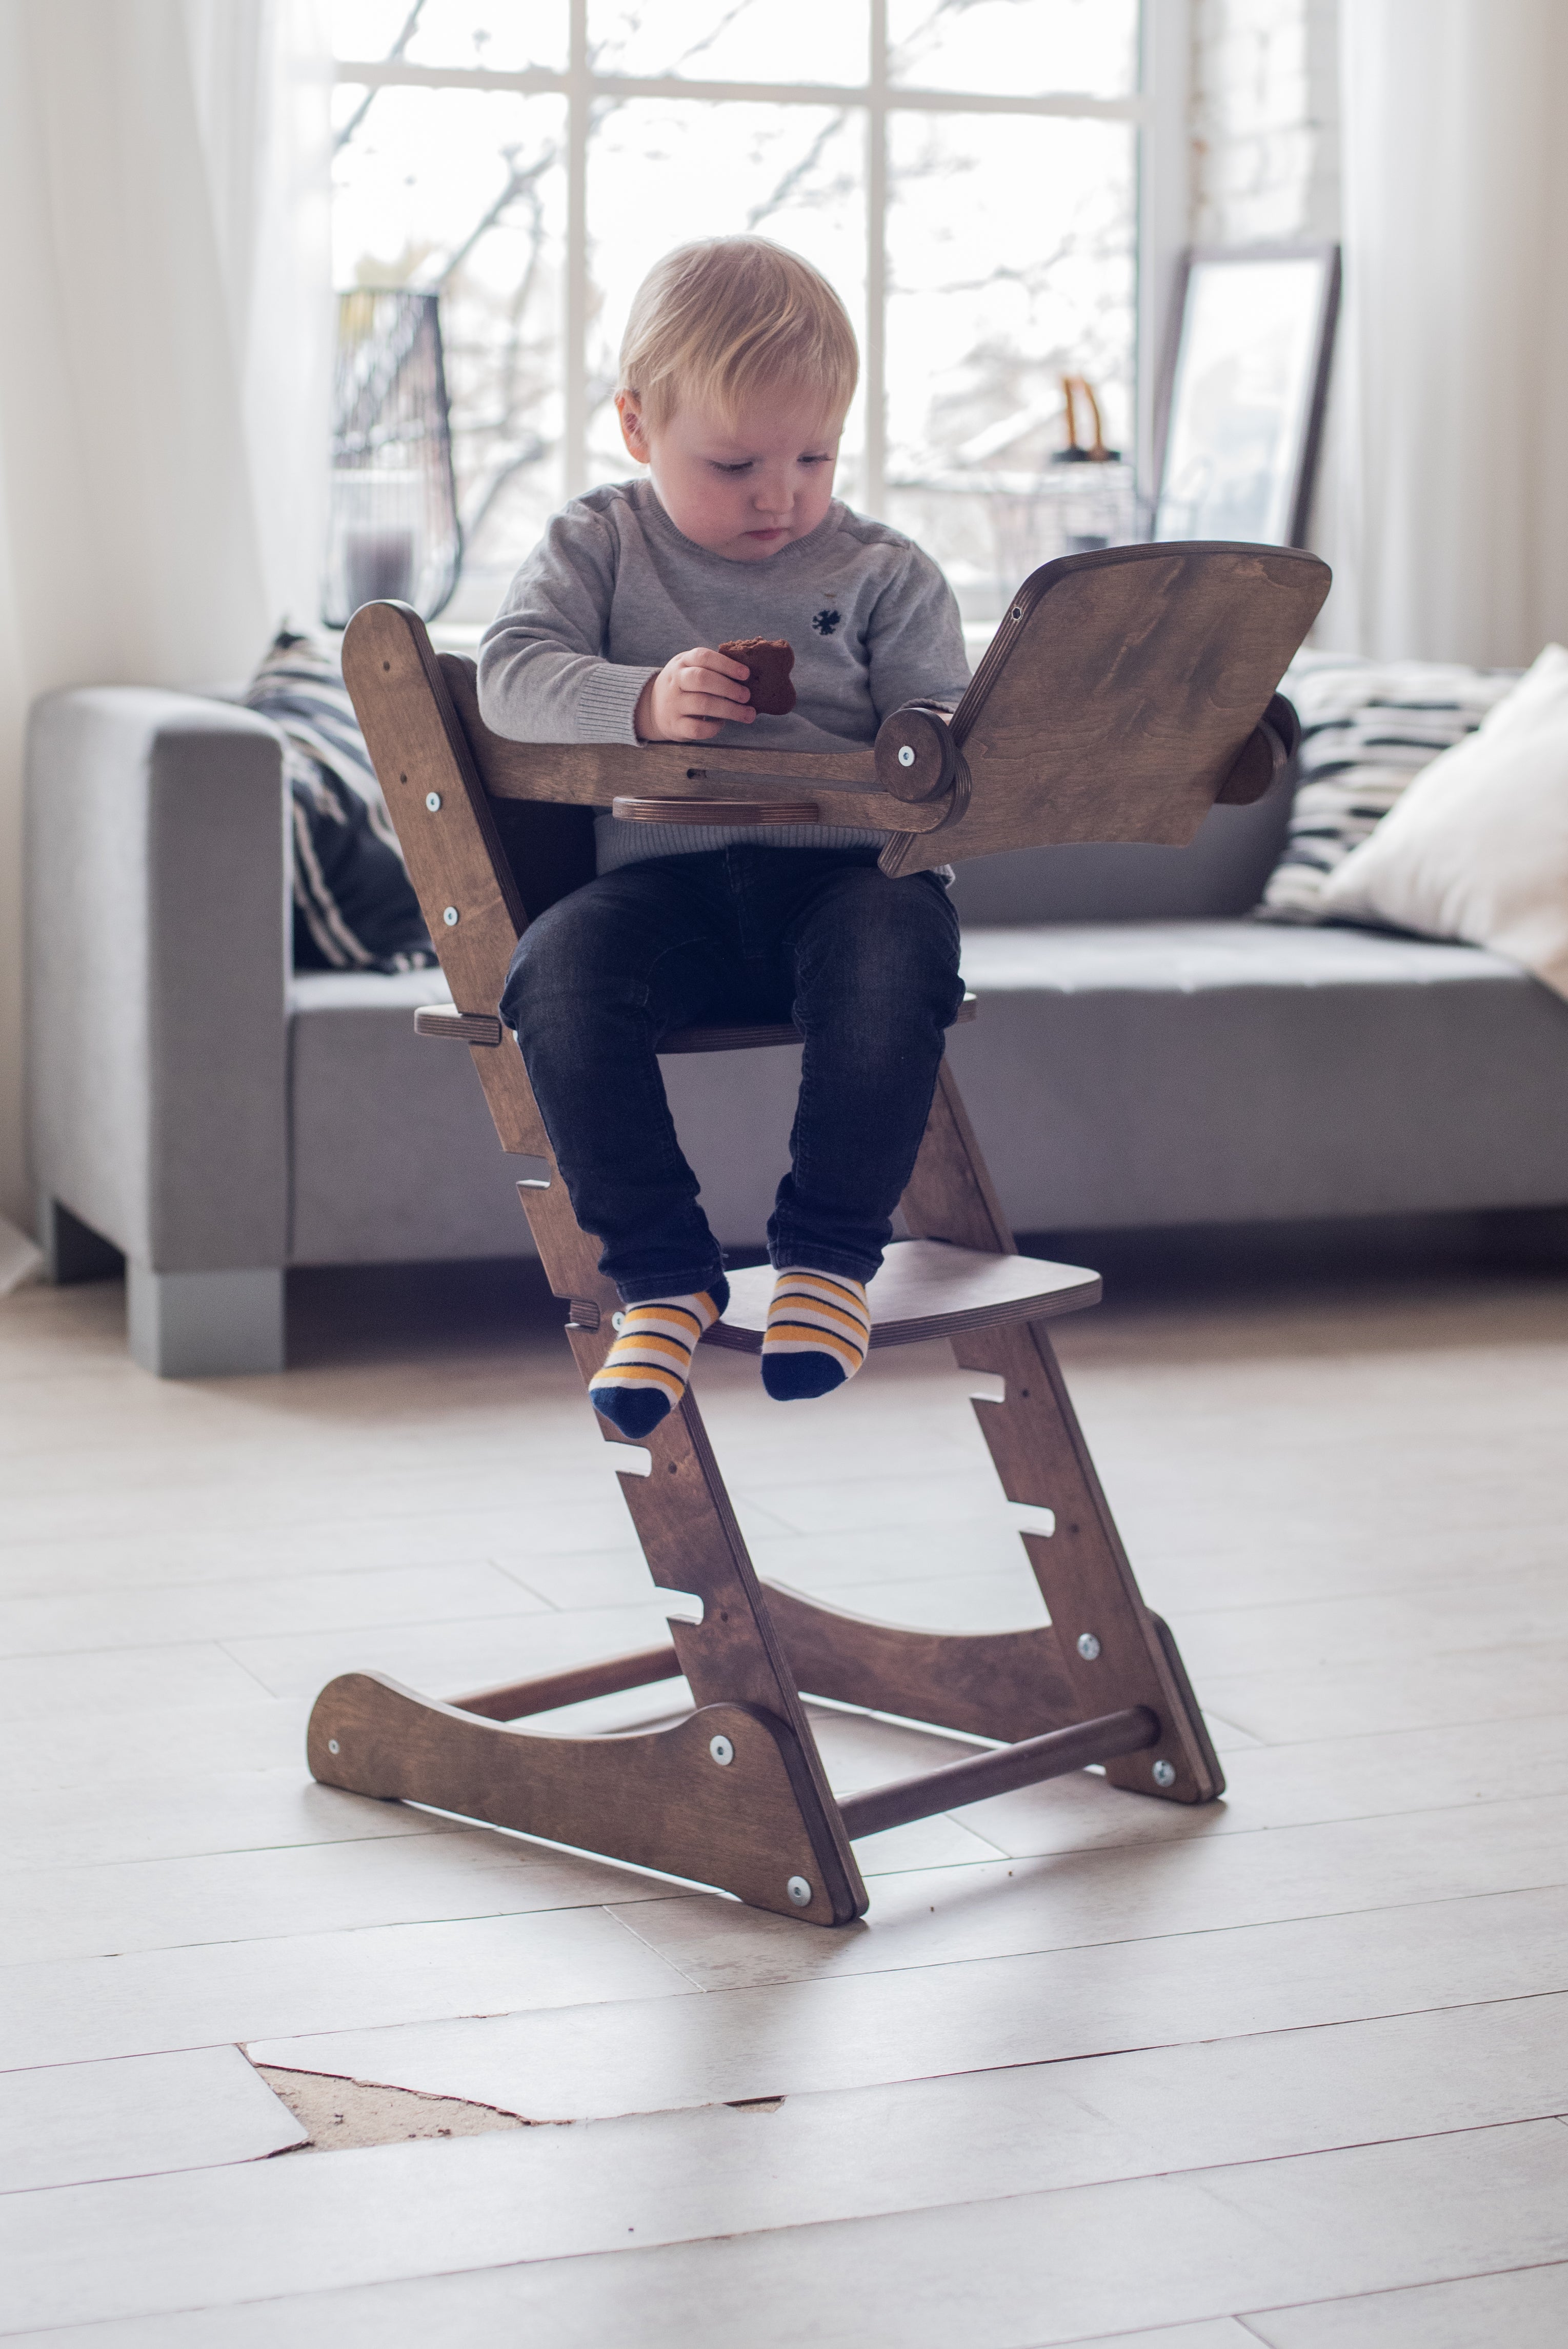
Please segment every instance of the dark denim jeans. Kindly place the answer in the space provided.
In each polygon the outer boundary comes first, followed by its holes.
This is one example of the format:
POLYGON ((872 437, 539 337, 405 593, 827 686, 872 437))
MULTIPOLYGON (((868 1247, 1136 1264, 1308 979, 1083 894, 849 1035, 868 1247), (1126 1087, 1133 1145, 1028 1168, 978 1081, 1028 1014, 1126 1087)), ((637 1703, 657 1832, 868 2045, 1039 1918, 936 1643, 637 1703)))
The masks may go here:
POLYGON ((655 1055, 664 1035, 695 1024, 795 1021, 804 1038, 803 1070, 790 1154, 767 1233, 772 1260, 868 1279, 876 1270, 921 1140, 949 1026, 961 1004, 958 923, 944 885, 927 874, 890 881, 876 867, 876 850, 781 849, 746 845, 624 865, 557 903, 523 934, 510 972, 500 1013, 516 1030, 536 1098, 580 1225, 603 1241, 601 1267, 626 1303, 706 1288, 721 1270, 721 1254, 697 1202, 698 1185, 677 1143, 655 1055))

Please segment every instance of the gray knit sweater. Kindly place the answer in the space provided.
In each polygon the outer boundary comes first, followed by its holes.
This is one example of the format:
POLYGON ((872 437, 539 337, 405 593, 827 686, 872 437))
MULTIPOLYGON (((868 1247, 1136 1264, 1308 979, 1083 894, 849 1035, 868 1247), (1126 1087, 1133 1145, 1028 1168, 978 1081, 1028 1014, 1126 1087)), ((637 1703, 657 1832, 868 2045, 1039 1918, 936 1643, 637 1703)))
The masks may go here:
MULTIPOLYGON (((644 684, 679 651, 750 636, 788 637, 795 651, 796 709, 788 716, 725 725, 701 747, 712 753, 731 743, 789 751, 837 751, 871 743, 884 715, 913 698, 955 703, 968 678, 957 605, 937 565, 906 537, 834 502, 820 527, 763 562, 741 563, 702 550, 676 529, 644 479, 603 487, 564 507, 520 570, 479 651, 479 700, 491 730, 517 740, 634 743, 634 711, 644 684)), ((636 859, 710 850, 738 840, 785 847, 881 844, 882 830, 817 826, 753 828, 620 823, 604 812, 597 818, 597 864, 603 873, 636 859)))

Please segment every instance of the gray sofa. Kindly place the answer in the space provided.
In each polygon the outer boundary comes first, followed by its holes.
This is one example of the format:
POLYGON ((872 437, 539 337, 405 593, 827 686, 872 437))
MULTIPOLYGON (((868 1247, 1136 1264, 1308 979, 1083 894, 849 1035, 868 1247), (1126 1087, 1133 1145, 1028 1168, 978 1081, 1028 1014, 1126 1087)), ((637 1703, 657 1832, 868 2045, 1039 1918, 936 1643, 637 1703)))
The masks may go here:
MULTIPOLYGON (((528 1231, 466 1051, 415 1038, 413 1009, 445 997, 438 976, 291 975, 287 967, 287 841, 279 739, 267 721, 225 702, 141 688, 81 688, 46 697, 33 712, 27 776, 30 1131, 41 1239, 56 1278, 91 1273, 110 1244, 127 1257, 131 1350, 150 1371, 183 1375, 281 1369, 285 1359, 284 1272, 291 1267, 529 1255, 528 1231)), ((1287 929, 1249 922, 1289 813, 1284 785, 1252 809, 1216 809, 1191 848, 1072 848, 968 864, 956 883, 980 1018, 953 1033, 952 1056, 1008 1215, 1026 1233, 1568 1203, 1568 1006, 1500 957, 1473 949, 1346 929, 1287 929)), ((778 1050, 667 1061, 671 1093, 721 1240, 755 1246, 784 1156, 799 1054, 778 1050)))

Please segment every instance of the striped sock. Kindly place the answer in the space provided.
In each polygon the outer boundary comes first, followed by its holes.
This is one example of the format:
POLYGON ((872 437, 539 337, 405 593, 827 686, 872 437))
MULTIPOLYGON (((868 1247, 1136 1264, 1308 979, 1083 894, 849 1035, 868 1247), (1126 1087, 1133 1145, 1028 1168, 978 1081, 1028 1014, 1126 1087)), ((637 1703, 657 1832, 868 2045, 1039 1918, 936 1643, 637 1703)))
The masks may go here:
POLYGON ((634 1303, 613 1317, 617 1333, 603 1363, 590 1381, 589 1393, 595 1409, 624 1435, 636 1441, 650 1433, 680 1401, 685 1392, 695 1349, 704 1332, 719 1319, 728 1300, 727 1283, 721 1278, 707 1291, 634 1303))
POLYGON ((769 1394, 779 1401, 820 1396, 847 1381, 864 1363, 872 1325, 865 1286, 850 1277, 816 1272, 804 1267, 779 1270, 771 1299, 762 1350, 762 1381, 769 1394))

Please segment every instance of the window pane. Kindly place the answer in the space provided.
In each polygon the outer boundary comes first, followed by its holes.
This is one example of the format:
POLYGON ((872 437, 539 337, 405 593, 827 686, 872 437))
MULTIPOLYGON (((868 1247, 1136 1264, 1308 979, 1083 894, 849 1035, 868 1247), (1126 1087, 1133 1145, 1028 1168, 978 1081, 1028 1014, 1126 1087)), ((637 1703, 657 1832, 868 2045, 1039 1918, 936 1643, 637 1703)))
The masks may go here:
MULTIPOLYGON (((612 404, 622 333, 634 292, 649 267, 668 249, 696 237, 755 232, 799 252, 822 270, 840 293, 863 339, 864 266, 864 126, 860 110, 676 100, 636 101, 606 107, 596 120, 589 151, 589 224, 591 245, 591 470, 594 481, 623 478, 631 471, 612 404)), ((852 496, 860 414, 858 401, 845 440, 848 465, 841 468, 840 493, 852 496)))
MULTIPOLYGON (((1134 336, 1133 131, 1122 123, 1030 117, 896 114, 889 119, 888 519, 919 539, 946 568, 970 620, 993 619, 1024 572, 1059 551, 1051 502, 1068 471, 1109 484, 1099 467, 1051 468, 1050 458, 1064 442, 1061 375, 1086 376, 1099 396, 1108 443, 1127 450, 1131 429, 1134 336)), ((1081 517, 1068 528, 1089 535, 1081 517)))
POLYGON ((1131 95, 1137 88, 1138 0, 889 0, 890 78, 894 84, 921 88, 1019 96, 1073 93, 1111 98, 1131 95))
MULTIPOLYGON (((568 0, 424 0, 400 55, 413 64, 513 71, 530 65, 563 72, 568 57, 568 0)), ((335 55, 357 63, 387 59, 414 12, 411 0, 331 0, 335 55)))
MULTIPOLYGON (((560 499, 561 378, 560 323, 564 229, 564 100, 554 97, 395 88, 382 89, 336 162, 334 213, 336 284, 408 285, 439 292, 459 506, 468 542, 462 581, 447 619, 490 618, 513 569, 560 499)), ((338 101, 356 104, 364 93, 350 88, 338 101)))
POLYGON ((867 0, 793 0, 786 11, 774 0, 589 0, 589 47, 594 71, 643 78, 675 76, 711 81, 819 83, 863 87, 867 78, 869 31, 867 0))

